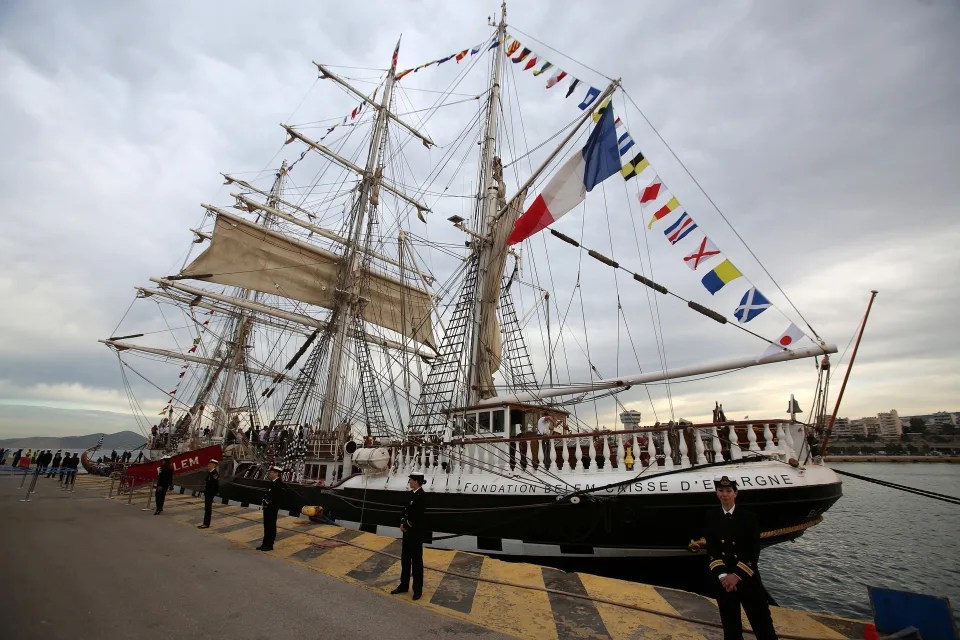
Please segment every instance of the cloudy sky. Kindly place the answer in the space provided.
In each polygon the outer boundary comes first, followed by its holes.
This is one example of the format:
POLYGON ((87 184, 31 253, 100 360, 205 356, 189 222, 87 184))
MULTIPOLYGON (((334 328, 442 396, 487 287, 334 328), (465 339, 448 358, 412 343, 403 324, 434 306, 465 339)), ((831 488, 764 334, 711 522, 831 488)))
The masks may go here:
MULTIPOLYGON (((845 349, 863 313, 870 289, 880 290, 840 415, 861 416, 895 408, 904 414, 960 409, 958 253, 960 144, 960 4, 933 2, 755 2, 513 3, 507 17, 519 39, 530 33, 588 67, 623 80, 623 85, 821 336, 845 349)), ((132 287, 178 268, 204 202, 223 201, 218 172, 256 171, 270 165, 284 136, 275 123, 337 115, 297 111, 317 76, 309 61, 382 68, 402 32, 401 68, 428 61, 484 40, 498 2, 233 3, 73 3, 0 1, 0 209, 4 223, 0 242, 0 436, 76 434, 132 428, 114 356, 96 340, 111 335, 132 299, 132 287)), ((715 396, 734 412, 781 415, 790 391, 809 401, 813 366, 797 365, 720 383, 720 389, 684 388, 674 391, 674 403, 684 417, 703 417, 715 396)), ((686 206, 707 212, 711 205, 635 112, 631 132, 686 206)), ((681 336, 698 333, 693 325, 676 327, 681 336)))

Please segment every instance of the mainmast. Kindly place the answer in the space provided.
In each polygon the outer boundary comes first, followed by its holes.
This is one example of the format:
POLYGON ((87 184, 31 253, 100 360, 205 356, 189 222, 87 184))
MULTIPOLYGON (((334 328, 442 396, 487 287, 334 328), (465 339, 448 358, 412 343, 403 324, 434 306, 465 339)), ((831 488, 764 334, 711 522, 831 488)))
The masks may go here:
MULTIPOLYGON (((478 275, 474 297, 468 378, 466 406, 471 406, 481 399, 481 341, 482 329, 480 325, 481 313, 479 296, 485 289, 485 284, 489 278, 496 278, 499 283, 502 273, 489 273, 486 267, 488 254, 491 249, 490 243, 486 236, 499 211, 500 187, 495 177, 496 151, 496 142, 500 96, 500 85, 501 67, 504 55, 495 55, 486 109, 486 120, 483 144, 482 167, 483 182, 481 194, 482 201, 475 231, 485 239, 474 238, 482 245, 476 253, 478 275)), ((503 2, 496 37, 501 46, 505 39, 506 31, 506 2, 503 2)))
POLYGON ((341 388, 341 372, 349 330, 360 309, 361 303, 358 286, 362 268, 362 257, 370 240, 368 232, 364 237, 368 208, 376 207, 376 202, 371 203, 371 194, 378 190, 382 175, 382 168, 379 163, 395 78, 397 57, 398 41, 389 71, 374 127, 360 189, 360 196, 353 213, 354 218, 349 240, 346 245, 339 289, 337 295, 340 301, 331 318, 333 340, 325 394, 320 419, 320 430, 328 431, 334 428, 335 413, 341 388))

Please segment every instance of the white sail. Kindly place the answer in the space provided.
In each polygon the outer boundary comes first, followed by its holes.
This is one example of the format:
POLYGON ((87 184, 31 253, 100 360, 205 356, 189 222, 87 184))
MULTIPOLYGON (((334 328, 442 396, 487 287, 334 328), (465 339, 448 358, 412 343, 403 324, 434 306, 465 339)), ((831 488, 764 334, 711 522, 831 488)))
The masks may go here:
MULTIPOLYGON (((493 376, 500 367, 502 360, 502 341, 501 328, 497 318, 497 309, 502 282, 500 277, 489 277, 484 279, 479 302, 480 308, 480 345, 477 355, 479 396, 482 400, 496 395, 493 376)), ((509 248, 506 241, 517 218, 521 214, 527 191, 525 190, 515 196, 503 215, 498 218, 491 226, 490 235, 490 250, 485 255, 486 261, 482 268, 489 274, 499 275, 504 273, 509 248)), ((503 207, 503 195, 505 191, 501 168, 497 162, 494 174, 500 195, 499 204, 503 207)))
MULTIPOLYGON (((210 247, 180 272, 182 276, 272 294, 327 308, 335 307, 341 256, 221 211, 218 215, 210 247)), ((366 301, 362 311, 364 320, 395 332, 432 348, 435 344, 431 320, 432 302, 429 292, 404 283, 384 274, 366 271, 362 296, 366 301)))

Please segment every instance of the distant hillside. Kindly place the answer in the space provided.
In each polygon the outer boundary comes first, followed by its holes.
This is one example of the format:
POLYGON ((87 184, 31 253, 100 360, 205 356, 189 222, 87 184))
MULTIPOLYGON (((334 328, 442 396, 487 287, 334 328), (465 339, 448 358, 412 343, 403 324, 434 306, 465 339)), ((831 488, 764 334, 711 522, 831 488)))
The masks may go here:
MULTIPOLYGON (((94 446, 99 439, 100 433, 80 436, 50 437, 37 437, 15 438, 0 440, 0 447, 18 449, 22 448, 59 450, 81 450, 94 446)), ((108 452, 114 449, 119 451, 133 449, 144 444, 145 438, 140 434, 130 431, 124 431, 105 435, 102 448, 108 452)))

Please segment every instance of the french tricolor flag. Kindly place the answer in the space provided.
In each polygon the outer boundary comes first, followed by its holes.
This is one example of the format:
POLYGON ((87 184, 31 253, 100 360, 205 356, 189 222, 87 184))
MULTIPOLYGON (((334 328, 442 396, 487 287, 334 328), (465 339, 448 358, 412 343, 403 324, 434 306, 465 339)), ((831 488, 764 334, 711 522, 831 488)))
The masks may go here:
POLYGON ((521 242, 547 227, 585 200, 586 193, 607 178, 620 171, 621 165, 612 106, 608 106, 603 111, 584 148, 564 163, 530 206, 517 220, 507 242, 511 245, 521 242))

